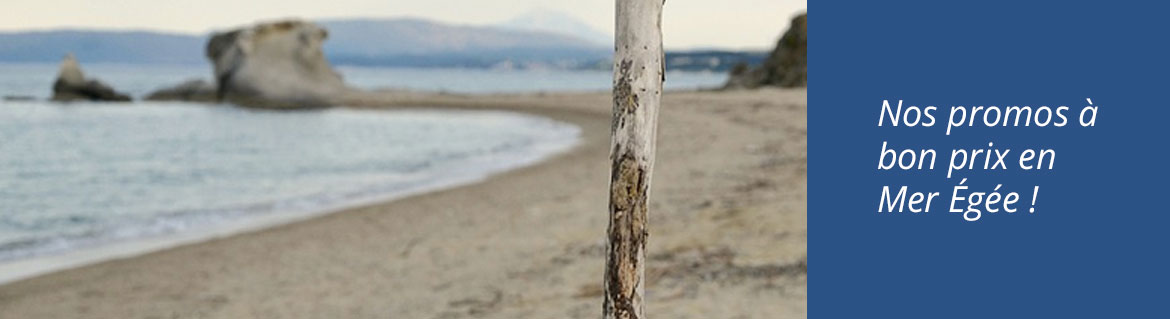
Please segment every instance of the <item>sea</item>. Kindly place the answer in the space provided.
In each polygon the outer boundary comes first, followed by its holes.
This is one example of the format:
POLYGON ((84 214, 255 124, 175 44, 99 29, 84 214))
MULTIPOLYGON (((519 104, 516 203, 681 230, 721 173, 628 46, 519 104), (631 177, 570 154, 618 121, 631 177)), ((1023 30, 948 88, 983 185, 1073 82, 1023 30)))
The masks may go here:
MULTIPOLYGON (((336 108, 289 112, 246 109, 229 105, 168 102, 98 103, 48 103, 57 64, 0 64, 0 96, 33 98, 30 100, 0 100, 0 283, 57 270, 308 218, 339 209, 476 182, 497 173, 534 163, 569 150, 579 141, 579 127, 537 116, 503 111, 405 110, 367 110, 336 108)), ((340 66, 339 70, 351 86, 368 89, 388 88, 457 93, 511 93, 609 90, 613 79, 607 71, 370 68, 340 66)), ((138 99, 156 89, 197 78, 210 79, 210 66, 194 65, 87 64, 82 61, 87 77, 97 78, 138 99)), ((724 74, 696 72, 668 72, 667 90, 699 89, 719 86, 727 79, 724 74)))

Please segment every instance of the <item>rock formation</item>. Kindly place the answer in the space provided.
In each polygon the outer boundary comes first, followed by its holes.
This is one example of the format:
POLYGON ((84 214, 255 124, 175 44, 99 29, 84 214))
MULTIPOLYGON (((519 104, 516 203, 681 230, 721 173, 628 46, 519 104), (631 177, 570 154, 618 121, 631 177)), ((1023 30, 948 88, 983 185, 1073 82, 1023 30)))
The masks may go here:
POLYGON ((337 96, 347 90, 340 75, 334 71, 324 57, 321 47, 327 36, 327 31, 313 23, 290 20, 260 24, 231 31, 214 34, 207 44, 206 54, 213 64, 218 99, 249 106, 286 108, 327 106, 333 104, 337 96))
POLYGON ((130 97, 125 94, 117 92, 109 86, 97 80, 87 80, 78 63, 72 54, 67 54, 63 60, 60 67, 58 77, 53 86, 53 93, 52 100, 57 101, 131 101, 130 97))
POLYGON ((760 67, 749 69, 745 67, 735 67, 725 88, 754 88, 767 85, 786 87, 800 87, 807 86, 807 13, 802 13, 792 19, 790 27, 780 39, 772 52, 760 67))
POLYGON ((32 96, 22 95, 5 95, 3 98, 4 101, 32 101, 36 100, 36 98, 32 96))
POLYGON ((145 98, 145 100, 152 101, 183 101, 206 102, 214 102, 217 100, 216 87, 209 82, 199 79, 194 79, 182 83, 176 86, 160 89, 149 94, 145 98))

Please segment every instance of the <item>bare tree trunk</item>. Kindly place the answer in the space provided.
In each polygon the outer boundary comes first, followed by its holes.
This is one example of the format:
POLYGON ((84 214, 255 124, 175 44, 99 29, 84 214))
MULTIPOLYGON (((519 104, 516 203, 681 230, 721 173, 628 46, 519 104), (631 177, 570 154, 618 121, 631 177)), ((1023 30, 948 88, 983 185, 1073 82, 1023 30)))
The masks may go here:
POLYGON ((657 116, 664 78, 664 59, 662 46, 661 19, 663 0, 616 0, 616 19, 615 40, 611 169, 607 256, 604 284, 604 319, 644 319, 643 304, 645 248, 647 238, 648 196, 654 162, 657 116))

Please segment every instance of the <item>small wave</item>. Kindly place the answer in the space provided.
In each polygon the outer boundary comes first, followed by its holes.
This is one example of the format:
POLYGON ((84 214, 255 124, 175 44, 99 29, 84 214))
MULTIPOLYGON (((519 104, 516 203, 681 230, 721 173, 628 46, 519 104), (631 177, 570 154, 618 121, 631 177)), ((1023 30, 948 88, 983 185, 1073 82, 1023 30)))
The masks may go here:
MULTIPOLYGON (((102 109, 77 108, 68 113, 40 114, 38 118, 58 116, 57 125, 25 125, 27 139, 18 140, 8 146, 23 151, 20 156, 0 155, 0 164, 21 162, 29 172, 39 170, 35 163, 54 163, 72 174, 60 179, 19 184, 0 192, 0 204, 7 208, 0 215, 0 263, 61 254, 136 241, 159 241, 171 237, 208 238, 222 229, 250 223, 270 225, 313 216, 342 207, 403 196, 475 181, 494 173, 527 165, 573 146, 581 133, 578 127, 534 116, 491 111, 361 111, 344 109, 307 113, 234 112, 223 108, 172 107, 162 111, 141 107, 142 113, 120 111, 115 114, 102 114, 103 121, 87 120, 102 109), (102 141, 82 135, 62 134, 53 130, 104 131, 102 141), (74 158, 76 151, 87 154, 87 161, 46 160, 57 158, 74 158)), ((53 106, 45 105, 31 112, 54 113, 53 106)))

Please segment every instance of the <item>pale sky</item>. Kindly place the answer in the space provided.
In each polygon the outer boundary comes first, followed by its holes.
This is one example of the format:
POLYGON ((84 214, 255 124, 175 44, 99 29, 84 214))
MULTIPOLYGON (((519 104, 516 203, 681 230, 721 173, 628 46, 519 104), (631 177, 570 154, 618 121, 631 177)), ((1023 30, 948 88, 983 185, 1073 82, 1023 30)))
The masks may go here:
MULTIPOLYGON (((353 17, 422 17, 455 24, 490 24, 500 22, 536 9, 546 9, 560 11, 576 16, 599 31, 609 33, 613 31, 614 1, 604 0, 426 0, 404 1, 382 0, 210 0, 188 1, 148 0, 5 0, 0 11, 0 31, 65 28, 141 29, 190 33, 201 33, 275 18, 298 17, 310 19, 353 17)), ((807 0, 667 0, 663 20, 665 47, 672 49, 703 48, 760 49, 772 47, 794 14, 807 10, 807 0)))

